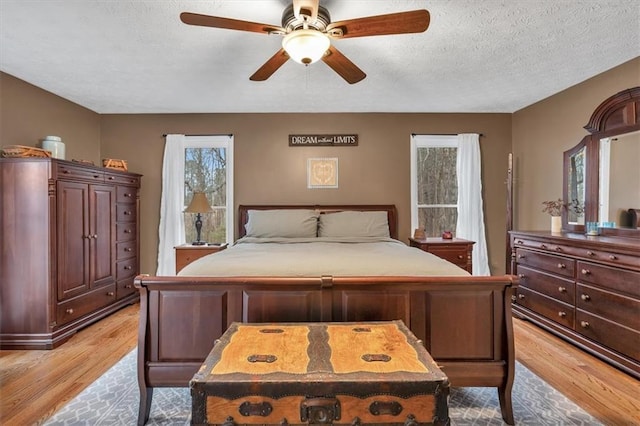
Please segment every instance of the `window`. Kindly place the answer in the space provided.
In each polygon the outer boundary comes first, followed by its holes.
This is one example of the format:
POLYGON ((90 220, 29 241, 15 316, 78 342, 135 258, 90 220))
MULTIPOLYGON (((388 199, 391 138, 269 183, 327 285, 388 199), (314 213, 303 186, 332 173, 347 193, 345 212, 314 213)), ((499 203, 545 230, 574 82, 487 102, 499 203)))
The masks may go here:
POLYGON ((441 235, 443 231, 448 230, 455 233, 458 213, 457 203, 458 199, 458 188, 456 168, 457 154, 457 136, 427 135, 413 135, 411 142, 411 162, 412 212, 411 217, 412 229, 424 228, 427 236, 432 237, 441 235))
MULTIPOLYGON (((214 212, 202 214, 202 221, 201 240, 210 243, 219 243, 232 242, 234 237, 233 216, 233 141, 231 136, 186 136, 185 141, 184 174, 184 208, 186 209, 192 199, 194 192, 204 192, 214 212)), ((185 236, 187 242, 196 241, 195 214, 186 213, 185 222, 185 236)))

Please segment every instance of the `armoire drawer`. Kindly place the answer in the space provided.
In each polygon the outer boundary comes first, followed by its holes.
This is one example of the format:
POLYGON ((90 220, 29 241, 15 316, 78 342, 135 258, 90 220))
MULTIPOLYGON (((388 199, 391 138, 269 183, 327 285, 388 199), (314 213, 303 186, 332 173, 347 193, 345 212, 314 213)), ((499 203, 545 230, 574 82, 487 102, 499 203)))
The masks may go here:
POLYGON ((574 306, 560 302, 546 296, 530 290, 525 287, 519 287, 517 290, 516 303, 537 313, 553 321, 570 328, 573 328, 574 322, 574 306))
POLYGON ((516 262, 520 265, 525 265, 534 268, 539 269, 569 278, 573 278, 575 269, 575 260, 568 258, 551 254, 543 253, 525 249, 518 248, 516 251, 516 262))
POLYGON ((136 204, 116 204, 116 220, 119 222, 136 222, 136 204))
POLYGON ((132 240, 136 239, 137 235, 137 230, 135 222, 125 222, 121 223, 116 223, 116 240, 119 242, 132 240))
POLYGON ((137 241, 133 240, 122 242, 116 243, 116 260, 121 260, 125 259, 130 258, 137 255, 137 241))
POLYGON ((640 331, 640 299, 625 296, 612 292, 581 284, 577 284, 577 289, 576 306, 577 308, 608 319, 621 325, 640 331))
POLYGON ((104 174, 102 171, 95 169, 79 167, 71 164, 67 164, 57 163, 57 171, 58 177, 63 179, 78 180, 101 183, 105 182, 104 181, 104 174))
POLYGON ((119 281, 124 278, 134 276, 137 272, 137 257, 132 258, 121 261, 116 262, 116 280, 119 281))
POLYGON ((134 176, 122 175, 114 173, 105 173, 105 180, 108 182, 118 184, 129 185, 137 187, 141 186, 140 185, 140 176, 134 176))
POLYGON ((577 268, 578 272, 577 277, 578 282, 588 283, 596 285, 603 288, 627 294, 634 297, 640 297, 640 272, 637 272, 610 267, 582 261, 578 261, 577 268))
POLYGON ((517 274, 519 278, 519 285, 543 294, 568 304, 573 304, 575 299, 575 285, 574 281, 528 268, 523 265, 517 265, 517 274))
POLYGON ((56 317, 58 326, 65 324, 81 317, 110 304, 116 300, 116 284, 112 283, 89 292, 75 298, 58 303, 56 309, 56 317))
POLYGON ((116 203, 135 203, 137 196, 138 188, 132 187, 122 186, 118 186, 116 190, 116 203))
POLYGON ((116 293, 117 299, 121 299, 133 293, 137 293, 137 289, 133 286, 134 276, 117 281, 117 286, 116 293))
POLYGON ((640 359, 640 332, 628 328, 578 309, 576 312, 576 326, 575 330, 582 335, 600 343, 614 350, 634 359, 640 359))

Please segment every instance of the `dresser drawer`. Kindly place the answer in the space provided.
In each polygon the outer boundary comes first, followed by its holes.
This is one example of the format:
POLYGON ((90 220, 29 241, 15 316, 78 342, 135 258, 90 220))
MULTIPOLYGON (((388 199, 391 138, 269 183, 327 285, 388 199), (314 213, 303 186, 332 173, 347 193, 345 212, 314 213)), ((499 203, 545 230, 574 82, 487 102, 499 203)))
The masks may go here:
POLYGON ((577 308, 606 318, 621 325, 640 331, 640 300, 638 299, 625 296, 586 285, 578 284, 577 289, 576 306, 577 308))
POLYGON ((575 295, 575 285, 574 281, 537 271, 526 267, 522 265, 517 265, 517 274, 519 278, 519 285, 554 298, 568 304, 573 304, 575 295))
POLYGON ((116 202, 121 203, 129 203, 134 204, 138 194, 138 189, 134 187, 122 186, 118 186, 116 190, 116 202))
POLYGON ((137 258, 136 257, 129 259, 116 262, 116 280, 120 281, 122 279, 133 276, 137 274, 137 258))
POLYGON ((91 313, 98 309, 113 303, 116 299, 116 284, 113 283, 77 297, 57 304, 56 311, 57 326, 62 325, 77 319, 83 316, 91 313))
POLYGON ((573 306, 555 300, 539 293, 530 290, 525 287, 519 287, 517 290, 516 303, 537 313, 553 321, 563 325, 569 328, 573 328, 574 322, 574 310, 573 306))
POLYGON ((575 266, 575 260, 568 258, 551 254, 537 252, 525 249, 518 248, 516 251, 516 262, 520 265, 525 265, 533 268, 545 270, 545 271, 570 278, 574 278, 575 266))
POLYGON ((136 204, 116 204, 116 220, 119 222, 136 222, 136 204))
POLYGON ((635 297, 640 297, 640 272, 631 271, 580 261, 578 261, 577 267, 578 271, 577 278, 578 282, 593 284, 603 288, 623 293, 635 297))
POLYGON ((66 179, 74 179, 78 180, 102 183, 104 182, 104 173, 99 170, 81 167, 70 164, 57 163, 57 171, 59 178, 66 179))
POLYGON ((116 223, 116 239, 118 242, 131 240, 136 238, 137 235, 136 224, 135 222, 128 222, 124 223, 116 223))
POLYGON ((636 359, 640 359, 640 332, 628 328, 581 310, 576 310, 576 326, 575 330, 582 335, 598 342, 626 356, 636 359))

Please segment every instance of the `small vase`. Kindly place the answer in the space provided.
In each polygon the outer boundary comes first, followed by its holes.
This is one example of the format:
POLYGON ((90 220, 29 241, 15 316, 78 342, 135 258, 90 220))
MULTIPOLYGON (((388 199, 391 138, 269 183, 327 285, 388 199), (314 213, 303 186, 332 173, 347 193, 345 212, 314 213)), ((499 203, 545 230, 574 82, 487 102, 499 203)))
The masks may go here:
POLYGON ((46 150, 51 152, 51 156, 54 158, 65 160, 65 145, 62 141, 60 137, 56 136, 46 136, 42 143, 42 148, 46 150))
POLYGON ((551 216, 551 232, 554 233, 561 233, 562 227, 561 216, 551 216))

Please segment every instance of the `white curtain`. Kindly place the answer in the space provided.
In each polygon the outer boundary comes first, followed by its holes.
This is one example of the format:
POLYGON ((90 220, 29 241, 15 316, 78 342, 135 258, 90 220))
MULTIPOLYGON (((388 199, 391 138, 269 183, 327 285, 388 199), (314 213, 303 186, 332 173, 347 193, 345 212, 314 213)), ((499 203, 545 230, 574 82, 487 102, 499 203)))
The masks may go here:
POLYGON ((481 160, 478 134, 458 134, 457 160, 458 196, 458 214, 456 230, 456 236, 468 240, 475 241, 472 254, 473 268, 473 275, 490 275, 484 225, 481 177, 481 160))
POLYGON ((162 188, 160 212, 158 263, 156 275, 160 276, 175 275, 175 246, 185 243, 184 216, 183 212, 184 206, 184 172, 185 150, 185 135, 170 134, 166 135, 162 175, 162 188))

